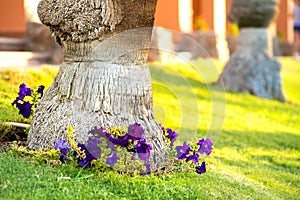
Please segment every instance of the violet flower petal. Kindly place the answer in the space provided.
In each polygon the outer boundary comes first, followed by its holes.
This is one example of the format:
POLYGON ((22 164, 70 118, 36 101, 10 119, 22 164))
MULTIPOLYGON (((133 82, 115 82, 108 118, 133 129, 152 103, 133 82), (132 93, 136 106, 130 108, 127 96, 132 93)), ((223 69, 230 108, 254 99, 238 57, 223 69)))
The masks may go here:
POLYGON ((189 161, 193 161, 195 165, 197 163, 199 159, 199 155, 198 154, 194 154, 192 155, 187 157, 186 159, 187 163, 189 161))
POLYGON ((128 132, 129 138, 135 141, 141 139, 144 133, 144 130, 140 124, 136 123, 134 124, 129 126, 128 128, 128 132))
POLYGON ((87 148, 88 150, 93 156, 94 157, 97 159, 99 159, 99 158, 101 154, 101 149, 98 145, 102 143, 102 141, 96 137, 94 136, 90 136, 87 143, 87 148))
POLYGON ((150 155, 150 150, 152 150, 152 149, 151 145, 146 143, 146 139, 144 138, 143 138, 139 140, 137 144, 136 144, 134 148, 136 152, 137 152, 140 159, 144 161, 147 161, 149 159, 150 155))
MULTIPOLYGON (((78 162, 81 167, 91 168, 89 167, 91 167, 91 163, 93 160, 97 160, 96 159, 93 155, 93 153, 92 155, 84 144, 79 143, 77 146, 80 147, 82 151, 84 151, 86 156, 85 159, 82 159, 79 155, 78 158, 78 162)), ((74 150, 74 155, 77 156, 76 150, 75 152, 74 150)))
POLYGON ((55 150, 59 149, 60 151, 60 160, 63 164, 66 160, 70 160, 66 157, 67 155, 70 150, 70 149, 66 140, 55 140, 55 144, 54 148, 55 150))
POLYGON ((199 147, 198 151, 200 154, 204 154, 209 155, 211 154, 213 148, 212 147, 213 144, 209 138, 205 138, 207 139, 203 139, 199 140, 197 144, 199 145, 199 147))
POLYGON ((107 157, 106 162, 106 163, 110 165, 111 168, 113 168, 115 164, 119 159, 120 161, 120 159, 117 155, 115 151, 112 151, 111 155, 107 157))
POLYGON ((206 163, 204 162, 202 162, 202 164, 196 167, 196 173, 200 174, 204 174, 206 171, 206 163))
POLYGON ((177 152, 177 158, 181 160, 186 158, 187 155, 190 151, 190 145, 185 142, 184 142, 183 146, 178 146, 175 148, 177 152))

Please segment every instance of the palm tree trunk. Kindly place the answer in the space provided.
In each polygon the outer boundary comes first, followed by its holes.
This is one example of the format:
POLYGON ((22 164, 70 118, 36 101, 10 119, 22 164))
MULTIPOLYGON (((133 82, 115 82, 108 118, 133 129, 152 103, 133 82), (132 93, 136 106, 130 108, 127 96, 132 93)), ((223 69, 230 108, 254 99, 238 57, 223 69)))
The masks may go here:
MULTIPOLYGON (((138 1, 125 0, 121 1, 105 0, 96 0, 81 4, 69 5, 70 10, 76 13, 76 9, 81 12, 81 19, 88 19, 74 23, 70 27, 68 16, 74 16, 71 12, 64 13, 67 9, 60 10, 46 0, 42 0, 39 7, 39 14, 43 23, 49 25, 58 42, 62 45, 65 54, 63 63, 52 85, 47 91, 38 106, 33 117, 28 139, 28 147, 33 148, 53 147, 54 139, 66 139, 66 126, 72 125, 76 131, 75 136, 81 144, 88 140, 88 131, 96 126, 105 128, 122 127, 135 123, 140 123, 145 130, 146 140, 153 146, 153 152, 150 159, 154 168, 159 168, 165 157, 165 147, 163 137, 159 126, 154 120, 152 108, 152 88, 149 70, 146 62, 148 55, 148 50, 154 18, 156 0, 142 0, 138 1), (54 21, 55 13, 59 13, 59 17, 63 14, 64 18, 54 21), (85 32, 81 31, 80 26, 85 26, 85 32), (96 18, 96 24, 88 24, 96 18), (54 13, 48 16, 48 10, 54 13), (79 25, 72 31, 72 27, 79 25), (102 16, 97 18, 98 13, 102 16)), ((61 0, 57 7, 62 8, 68 7, 66 1, 61 0)))

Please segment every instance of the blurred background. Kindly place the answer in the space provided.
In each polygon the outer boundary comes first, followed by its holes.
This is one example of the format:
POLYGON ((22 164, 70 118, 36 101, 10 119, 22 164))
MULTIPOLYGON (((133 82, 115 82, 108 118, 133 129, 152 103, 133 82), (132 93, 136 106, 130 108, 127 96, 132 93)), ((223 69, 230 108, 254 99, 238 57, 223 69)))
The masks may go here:
MULTIPOLYGON (((236 51, 237 39, 239 32, 238 27, 227 19, 232 0, 159 0, 157 6, 155 26, 160 28, 154 30, 152 47, 159 48, 166 48, 177 53, 181 53, 188 59, 195 59, 199 57, 212 57, 226 62, 231 54, 236 51), (194 39, 204 49, 199 49, 195 44, 190 42, 190 38, 194 39)), ((32 65, 43 63, 60 64, 63 58, 63 54, 61 49, 53 40, 47 27, 43 26, 40 22, 36 12, 39 0, 10 0, 10 1, 0 1, 0 54, 1 66, 32 65)), ((293 37, 292 0, 280 0, 279 6, 279 11, 276 19, 268 29, 273 39, 273 51, 275 56, 289 56, 293 54, 293 37)), ((154 51, 150 54, 149 61, 159 60, 163 62, 168 62, 168 58, 165 58, 154 51)))

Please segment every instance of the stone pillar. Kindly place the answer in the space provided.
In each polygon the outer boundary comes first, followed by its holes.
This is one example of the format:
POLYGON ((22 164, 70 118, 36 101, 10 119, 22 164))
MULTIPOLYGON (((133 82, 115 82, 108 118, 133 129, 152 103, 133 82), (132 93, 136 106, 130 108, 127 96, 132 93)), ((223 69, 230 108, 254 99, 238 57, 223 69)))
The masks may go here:
POLYGON ((239 44, 236 52, 231 57, 219 79, 217 84, 224 85, 226 89, 239 92, 249 93, 259 97, 278 100, 284 102, 285 98, 281 86, 281 79, 280 74, 281 64, 273 57, 272 38, 269 34, 268 28, 270 24, 275 17, 278 9, 277 6, 279 0, 232 0, 232 4, 231 11, 229 15, 229 19, 238 25, 240 29, 239 44))

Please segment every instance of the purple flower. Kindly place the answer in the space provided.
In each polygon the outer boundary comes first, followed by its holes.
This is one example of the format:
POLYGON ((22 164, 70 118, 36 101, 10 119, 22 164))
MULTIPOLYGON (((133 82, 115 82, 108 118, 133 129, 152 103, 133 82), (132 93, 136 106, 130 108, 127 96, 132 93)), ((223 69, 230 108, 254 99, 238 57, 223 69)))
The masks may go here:
POLYGON ((131 139, 128 134, 126 134, 122 136, 117 138, 117 145, 121 146, 122 147, 128 147, 131 143, 130 141, 131 139))
POLYGON ((109 140, 106 138, 107 144, 107 146, 106 147, 111 149, 111 150, 115 149, 115 145, 109 140))
POLYGON ((172 148, 174 144, 174 143, 176 140, 178 136, 178 134, 176 132, 169 128, 166 129, 166 130, 168 134, 167 137, 171 142, 170 147, 172 148))
POLYGON ((144 167, 145 165, 146 169, 142 174, 142 175, 146 175, 151 173, 151 167, 150 169, 151 165, 150 164, 146 164, 145 162, 144 167))
POLYGON ((106 163, 110 165, 111 168, 113 168, 115 164, 119 159, 120 161, 120 159, 115 152, 116 151, 112 151, 111 155, 107 157, 106 162, 106 163))
POLYGON ((42 98, 43 95, 43 93, 45 86, 44 85, 40 85, 37 90, 38 94, 39 92, 42 98))
POLYGON ((181 160, 186 158, 190 151, 190 145, 185 142, 184 142, 183 146, 178 146, 175 148, 177 152, 177 158, 181 160))
MULTIPOLYGON (((128 135, 129 134, 126 134, 120 137, 116 138, 112 137, 109 133, 106 133, 106 136, 107 138, 112 144, 117 145, 123 147, 128 147, 131 143, 130 144, 130 139, 128 135)), ((109 146, 111 146, 110 144, 109 146)))
POLYGON ((27 84, 22 83, 19 87, 19 93, 18 93, 20 101, 21 100, 23 100, 25 96, 29 96, 31 95, 31 91, 33 91, 25 85, 27 84))
POLYGON ((146 139, 144 138, 143 138, 139 140, 137 144, 136 144, 134 148, 136 152, 137 152, 140 159, 144 161, 147 161, 149 159, 150 155, 150 150, 152 150, 152 149, 151 145, 150 145, 146 143, 146 139))
POLYGON ((170 147, 172 150, 175 140, 176 142, 176 140, 178 136, 178 134, 173 130, 169 128, 165 129, 160 123, 160 126, 164 136, 169 140, 170 140, 170 147))
POLYGON ((206 171, 206 163, 204 162, 202 162, 202 164, 196 167, 196 173, 201 174, 205 173, 206 171))
POLYGON ((129 126, 128 128, 128 132, 129 138, 133 140, 134 141, 141 139, 144 133, 144 130, 140 124, 136 123, 134 124, 129 126))
POLYGON ((18 97, 12 102, 12 106, 19 104, 18 102, 20 100, 18 98, 20 97, 18 97))
POLYGON ((212 146, 213 144, 209 138, 208 137, 205 141, 204 139, 198 141, 198 143, 197 143, 199 146, 198 152, 201 154, 205 154, 210 155, 212 151, 212 146))
POLYGON ((189 155, 186 159, 186 162, 190 161, 190 160, 194 162, 195 165, 198 161, 199 159, 199 154, 196 154, 194 151, 194 154, 190 156, 189 155))
POLYGON ((12 106, 16 105, 17 109, 18 107, 19 112, 23 117, 28 118, 29 118, 32 112, 32 108, 33 104, 31 104, 27 101, 24 101, 25 96, 31 96, 32 90, 25 85, 27 84, 22 83, 19 87, 18 97, 13 101, 12 106))
POLYGON ((60 151, 60 160, 63 164, 66 160, 69 160, 66 157, 70 149, 66 140, 55 140, 55 144, 54 148, 55 150, 59 149, 60 151))
POLYGON ((114 149, 115 147, 114 143, 113 143, 109 140, 115 141, 113 142, 117 143, 117 140, 114 140, 110 134, 104 131, 104 128, 98 128, 95 126, 90 132, 89 130, 89 134, 91 134, 97 138, 105 138, 105 139, 107 142, 107 148, 114 149))
POLYGON ((22 103, 24 104, 18 103, 16 103, 16 106, 19 110, 19 114, 20 114, 25 118, 29 118, 32 110, 32 104, 28 103, 30 102, 25 101, 25 102, 22 103))
MULTIPOLYGON (((79 143, 77 146, 81 148, 81 150, 85 152, 86 157, 84 159, 79 156, 78 157, 78 162, 80 167, 83 167, 90 168, 92 164, 91 163, 92 161, 98 159, 92 155, 89 151, 84 144, 79 143)), ((74 150, 74 155, 77 156, 77 152, 75 151, 74 150)))
POLYGON ((112 137, 109 133, 105 132, 104 133, 105 137, 111 142, 112 142, 115 146, 118 142, 117 138, 112 137))
POLYGON ((101 154, 101 150, 99 146, 98 145, 102 143, 102 141, 96 137, 94 136, 90 136, 87 143, 87 148, 88 150, 93 156, 94 157, 97 159, 99 159, 99 158, 101 154))
POLYGON ((93 129, 90 131, 88 132, 93 135, 94 135, 94 136, 99 138, 102 137, 106 137, 106 133, 107 134, 104 130, 104 128, 100 127, 102 128, 97 128, 95 125, 94 129, 93 129))
POLYGON ((168 138, 169 138, 171 142, 175 142, 176 138, 177 140, 178 135, 175 131, 169 128, 166 129, 168 134, 168 138))
POLYGON ((118 139, 113 137, 108 133, 105 132, 105 135, 108 141, 112 143, 113 145, 117 145, 118 143, 118 139))

